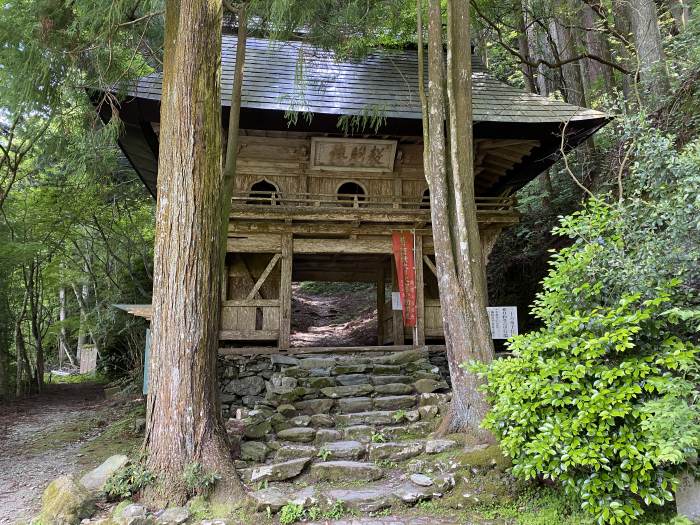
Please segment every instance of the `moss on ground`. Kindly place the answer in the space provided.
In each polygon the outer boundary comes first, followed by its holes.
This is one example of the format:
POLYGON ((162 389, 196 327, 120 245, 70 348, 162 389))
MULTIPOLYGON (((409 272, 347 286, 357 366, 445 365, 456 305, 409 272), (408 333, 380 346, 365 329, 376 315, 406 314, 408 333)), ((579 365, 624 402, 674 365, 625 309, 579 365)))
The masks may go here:
POLYGON ((119 419, 106 427, 104 431, 94 438, 88 441, 80 447, 80 457, 78 463, 79 467, 84 469, 93 468, 109 457, 116 454, 125 454, 132 459, 137 455, 143 439, 141 424, 145 415, 145 409, 144 405, 138 405, 127 412, 119 419))
POLYGON ((69 444, 77 443, 96 427, 104 426, 105 420, 99 417, 92 417, 90 418, 80 418, 72 419, 61 424, 35 434, 27 444, 23 448, 23 452, 30 454, 38 454, 60 449, 69 444))

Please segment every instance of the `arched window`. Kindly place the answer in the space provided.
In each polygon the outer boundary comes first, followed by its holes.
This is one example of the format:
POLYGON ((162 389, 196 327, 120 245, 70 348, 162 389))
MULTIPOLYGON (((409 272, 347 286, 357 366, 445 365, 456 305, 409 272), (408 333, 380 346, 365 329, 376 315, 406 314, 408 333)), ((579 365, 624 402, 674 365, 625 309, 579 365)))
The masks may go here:
POLYGON ((338 200, 343 206, 354 207, 359 207, 362 202, 366 201, 366 192, 363 186, 356 182, 352 181, 348 181, 341 184, 336 191, 338 200))
POLYGON ((249 200, 245 203, 249 204, 266 205, 279 205, 279 190, 277 186, 271 182, 263 179, 253 184, 250 189, 249 200))
POLYGON ((427 187, 423 193, 420 205, 420 209, 430 209, 430 191, 427 187))

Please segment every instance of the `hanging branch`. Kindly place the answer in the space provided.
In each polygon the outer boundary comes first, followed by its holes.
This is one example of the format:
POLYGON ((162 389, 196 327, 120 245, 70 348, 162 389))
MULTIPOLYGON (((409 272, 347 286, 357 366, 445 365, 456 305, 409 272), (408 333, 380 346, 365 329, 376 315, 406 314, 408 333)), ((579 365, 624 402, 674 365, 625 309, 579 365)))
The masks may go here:
POLYGON ((475 1, 471 0, 470 4, 481 19, 496 32, 499 43, 504 49, 523 63, 533 68, 543 65, 551 69, 557 69, 570 63, 585 59, 594 60, 617 70, 626 75, 631 74, 631 72, 618 64, 594 54, 586 52, 564 59, 560 59, 554 62, 551 62, 542 58, 535 60, 530 60, 524 56, 516 49, 509 45, 504 37, 501 29, 498 24, 489 19, 479 8, 475 1))

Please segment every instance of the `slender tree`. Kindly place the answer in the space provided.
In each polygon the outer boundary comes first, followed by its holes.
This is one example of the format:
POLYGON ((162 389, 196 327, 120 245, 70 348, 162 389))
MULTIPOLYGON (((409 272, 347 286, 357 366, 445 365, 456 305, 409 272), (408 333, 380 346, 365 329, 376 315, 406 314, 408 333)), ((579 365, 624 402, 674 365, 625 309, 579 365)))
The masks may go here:
POLYGON ((475 209, 472 122, 469 4, 468 0, 448 0, 447 5, 447 76, 443 50, 442 12, 439 0, 428 0, 428 60, 429 86, 426 94, 422 73, 423 60, 421 2, 418 3, 419 66, 419 78, 423 110, 425 171, 430 191, 432 224, 448 361, 453 388, 453 402, 439 430, 442 434, 466 430, 478 441, 492 441, 492 435, 478 426, 488 410, 488 405, 479 389, 480 379, 459 365, 471 359, 487 362, 493 359, 494 353, 486 307, 486 284, 483 257, 475 209), (448 136, 444 131, 447 120, 448 136))
POLYGON ((148 467, 158 480, 145 494, 147 501, 182 504, 189 494, 182 475, 188 465, 197 464, 220 475, 217 494, 230 500, 242 497, 242 488, 231 459, 229 446, 219 409, 217 384, 214 380, 218 342, 221 257, 220 253, 222 170, 222 142, 219 92, 220 82, 222 0, 171 0, 166 3, 165 46, 159 165, 159 176, 154 263, 153 334, 145 443, 148 467))

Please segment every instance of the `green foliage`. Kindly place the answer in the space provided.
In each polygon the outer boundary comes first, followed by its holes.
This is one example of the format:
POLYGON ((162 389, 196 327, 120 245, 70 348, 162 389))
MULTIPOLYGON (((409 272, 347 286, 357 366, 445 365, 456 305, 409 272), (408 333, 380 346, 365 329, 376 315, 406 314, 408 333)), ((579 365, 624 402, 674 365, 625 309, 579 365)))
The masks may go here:
POLYGON ((547 324, 542 330, 514 338, 509 345, 517 357, 498 361, 486 372, 489 397, 494 407, 485 420, 485 426, 497 434, 503 449, 514 461, 513 475, 530 480, 540 475, 562 481, 567 489, 581 497, 583 507, 603 522, 626 523, 644 513, 641 503, 660 505, 672 500, 679 468, 695 457, 700 443, 700 411, 689 402, 694 387, 690 375, 696 371, 695 361, 699 348, 673 334, 674 327, 664 313, 671 296, 661 290, 656 298, 642 300, 639 294, 624 297, 617 306, 596 308, 589 311, 566 312, 566 307, 555 311, 556 293, 547 292, 541 297, 538 311, 547 324))
POLYGON ((125 466, 115 472, 106 482, 104 490, 107 496, 112 500, 129 498, 154 481, 154 477, 146 468, 142 463, 133 463, 125 466))
POLYGON ((207 495, 213 488, 216 483, 220 478, 215 472, 207 471, 204 468, 200 463, 194 462, 187 465, 183 472, 183 477, 188 493, 192 495, 207 495))
POLYGON ((279 521, 281 525, 290 525, 297 522, 302 520, 305 515, 304 507, 300 504, 288 503, 282 507, 279 514, 279 521))
POLYGON ((370 439, 372 443, 383 443, 387 441, 387 440, 386 436, 382 433, 377 431, 378 432, 373 432, 370 439))
POLYGON ((325 447, 321 447, 318 452, 317 456, 323 460, 321 461, 327 461, 327 460, 330 456, 332 453, 329 449, 325 447))
POLYGON ((392 419, 397 423, 402 421, 406 418, 407 412, 403 409, 399 409, 392 414, 392 419))

